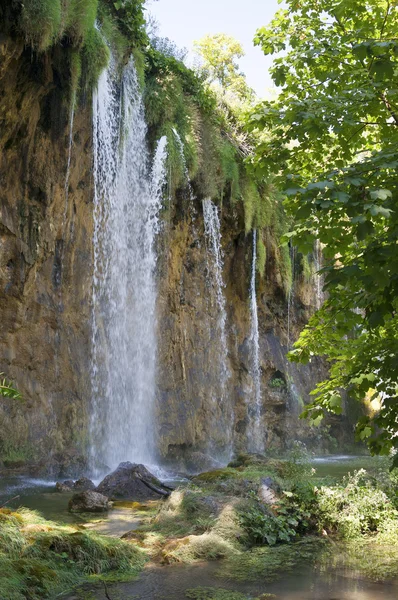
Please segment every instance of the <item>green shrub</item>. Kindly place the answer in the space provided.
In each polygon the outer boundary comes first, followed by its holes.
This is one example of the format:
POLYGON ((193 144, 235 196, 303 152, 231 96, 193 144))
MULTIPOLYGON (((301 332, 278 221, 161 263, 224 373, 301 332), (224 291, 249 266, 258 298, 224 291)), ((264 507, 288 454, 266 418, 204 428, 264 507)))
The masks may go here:
POLYGON ((20 21, 20 25, 25 37, 27 43, 39 51, 44 51, 48 49, 59 35, 61 27, 62 19, 61 0, 30 0, 23 3, 20 21))
POLYGON ((375 481, 369 477, 366 470, 362 469, 343 479, 342 484, 331 487, 324 486, 319 489, 317 495, 317 516, 320 528, 339 534, 342 538, 354 538, 364 534, 375 533, 385 530, 385 524, 397 519, 398 513, 394 508, 387 495, 375 485, 375 481))
POLYGON ((262 545, 266 544, 273 546, 278 543, 287 543, 292 541, 306 531, 309 526, 310 513, 306 510, 296 501, 296 497, 290 492, 285 499, 280 500, 272 510, 256 500, 255 500, 250 508, 245 510, 240 513, 240 524, 246 532, 251 543, 255 545, 262 545))
POLYGON ((257 244, 257 265, 256 263, 257 270, 260 275, 260 276, 264 276, 265 272, 266 262, 266 247, 263 240, 263 238, 261 235, 258 237, 257 244))
POLYGON ((286 383, 283 379, 279 378, 275 377, 277 378, 272 378, 269 382, 269 387, 276 389, 286 388, 286 383))
POLYGON ((82 51, 82 61, 83 87, 86 91, 96 86, 102 72, 108 65, 110 57, 110 51, 103 36, 97 29, 93 28, 87 35, 82 51))
POLYGON ((75 47, 78 47, 82 45, 88 33, 93 29, 97 15, 98 4, 98 0, 67 0, 65 3, 65 14, 63 15, 65 36, 66 35, 71 38, 75 47))
POLYGON ((221 172, 221 178, 219 184, 221 196, 227 188, 229 192, 229 199, 232 204, 238 200, 240 191, 240 178, 239 165, 237 159, 237 153, 236 149, 231 142, 225 139, 221 141, 219 148, 219 158, 218 156, 221 172))

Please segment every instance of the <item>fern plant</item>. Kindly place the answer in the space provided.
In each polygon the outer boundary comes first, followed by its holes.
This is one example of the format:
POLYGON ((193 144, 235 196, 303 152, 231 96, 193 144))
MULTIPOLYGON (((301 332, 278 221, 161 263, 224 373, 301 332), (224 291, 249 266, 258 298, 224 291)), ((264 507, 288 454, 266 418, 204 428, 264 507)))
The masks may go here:
POLYGON ((17 399, 21 399, 22 397, 20 393, 13 386, 12 382, 9 381, 5 378, 4 373, 0 373, 0 396, 2 396, 8 398, 17 399))

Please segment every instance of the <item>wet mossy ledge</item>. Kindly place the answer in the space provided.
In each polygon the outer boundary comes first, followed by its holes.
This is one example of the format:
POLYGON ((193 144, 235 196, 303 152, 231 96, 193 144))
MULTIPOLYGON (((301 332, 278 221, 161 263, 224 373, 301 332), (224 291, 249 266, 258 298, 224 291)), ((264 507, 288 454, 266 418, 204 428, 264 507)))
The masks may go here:
POLYGON ((0 8, 1 29, 7 34, 24 41, 25 45, 32 51, 34 60, 38 60, 46 55, 52 57, 57 51, 62 50, 62 59, 65 71, 64 76, 69 79, 69 94, 66 101, 70 104, 87 95, 97 85, 100 74, 107 67, 112 53, 119 64, 123 64, 131 54, 135 55, 139 65, 141 57, 140 52, 149 42, 145 31, 144 0, 120 0, 116 3, 112 0, 27 0, 23 2, 18 0, 0 8))
MULTIPOLYGON (((204 80, 170 52, 164 53, 151 44, 146 31, 144 0, 27 0, 0 7, 0 21, 3 32, 23 42, 32 54, 32 61, 50 60, 56 68, 65 115, 69 115, 72 107, 79 111, 79 105, 87 102, 103 71, 112 59, 116 71, 121 69, 133 58, 144 95, 149 144, 152 150, 160 137, 166 136, 168 144, 168 198, 181 196, 188 173, 196 198, 210 198, 234 213, 242 231, 247 234, 253 229, 258 230, 257 247, 257 270, 260 278, 266 278, 267 262, 271 262, 282 290, 287 297, 293 285, 293 276, 307 284, 316 271, 315 253, 305 257, 297 254, 294 265, 289 247, 280 243, 281 236, 288 231, 290 226, 282 205, 283 199, 273 182, 257 175, 251 166, 251 155, 257 141, 244 128, 238 114, 209 88, 204 80)), ((172 220, 169 205, 164 211, 163 218, 172 220)))

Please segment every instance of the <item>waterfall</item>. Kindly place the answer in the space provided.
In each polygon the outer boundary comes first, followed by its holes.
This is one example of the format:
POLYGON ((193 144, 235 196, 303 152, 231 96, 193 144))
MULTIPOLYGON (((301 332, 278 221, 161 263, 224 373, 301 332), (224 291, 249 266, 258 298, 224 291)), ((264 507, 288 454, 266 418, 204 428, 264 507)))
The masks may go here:
POLYGON ((322 250, 320 241, 316 239, 315 246, 315 251, 314 255, 315 263, 315 268, 316 272, 315 274, 316 296, 316 308, 319 309, 322 304, 324 299, 323 290, 323 275, 319 272, 322 268, 322 250))
POLYGON ((186 161, 184 151, 184 145, 178 132, 174 127, 172 130, 177 142, 183 167, 184 174, 187 185, 188 190, 189 206, 192 219, 193 228, 193 232, 196 238, 198 238, 196 227, 196 220, 197 214, 194 203, 195 197, 191 182, 189 175, 188 167, 186 161))
POLYGON ((294 299, 295 289, 294 291, 295 273, 295 246, 289 248, 290 249, 291 273, 292 279, 290 288, 288 292, 288 304, 287 327, 287 347, 290 351, 291 341, 291 316, 294 299))
POLYGON ((249 438, 249 450, 260 452, 264 450, 261 420, 261 407, 262 403, 261 388, 261 375, 260 358, 259 335, 258 310, 257 306, 256 285, 257 251, 257 230, 253 230, 253 243, 252 266, 250 293, 251 327, 251 335, 250 339, 251 343, 252 363, 251 371, 254 387, 254 402, 249 412, 251 419, 249 438))
POLYGON ((74 108, 75 104, 73 100, 70 114, 69 125, 69 137, 68 154, 66 174, 65 181, 65 213, 66 215, 68 205, 69 187, 70 172, 72 152, 73 140, 73 132, 75 111, 74 108))
POLYGON ((166 181, 166 138, 159 141, 152 169, 149 166, 149 155, 146 143, 146 126, 142 99, 133 62, 127 66, 120 86, 111 63, 110 67, 102 74, 93 101, 93 112, 95 204, 92 349, 92 374, 91 453, 93 464, 115 467, 119 462, 127 460, 151 464, 155 459, 154 407, 156 370, 156 259, 155 244, 159 226, 158 212, 161 207, 163 187, 166 181))
POLYGON ((224 291, 225 285, 223 279, 223 253, 221 243, 221 232, 220 221, 217 206, 209 199, 205 199, 203 203, 204 229, 206 242, 208 261, 209 278, 211 285, 214 290, 215 302, 217 309, 217 330, 214 337, 219 345, 218 360, 217 368, 219 383, 220 407, 222 423, 220 423, 226 433, 228 438, 227 449, 229 456, 232 452, 232 434, 234 418, 233 413, 233 409, 227 395, 227 385, 230 375, 230 371, 228 363, 228 349, 226 329, 227 318, 224 291))
POLYGON ((189 191, 189 198, 192 202, 194 199, 194 195, 190 179, 189 174, 184 152, 184 145, 178 132, 174 127, 172 130, 177 142, 179 149, 180 155, 182 162, 184 174, 187 184, 189 191))

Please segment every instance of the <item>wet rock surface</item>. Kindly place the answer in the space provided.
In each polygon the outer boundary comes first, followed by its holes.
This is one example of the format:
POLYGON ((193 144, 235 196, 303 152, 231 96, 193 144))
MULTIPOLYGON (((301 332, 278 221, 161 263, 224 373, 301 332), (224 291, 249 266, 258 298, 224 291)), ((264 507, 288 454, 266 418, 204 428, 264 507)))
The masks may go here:
POLYGON ((108 511, 109 507, 109 501, 107 497, 97 492, 89 490, 74 495, 68 505, 69 511, 74 513, 85 512, 99 513, 108 511))
POLYGON ((73 484, 73 489, 77 491, 80 491, 95 490, 96 487, 94 483, 89 479, 85 477, 83 477, 79 479, 73 484))
POLYGON ((141 500, 158 499, 169 494, 170 490, 163 485, 161 481, 151 474, 144 465, 129 463, 131 462, 125 462, 120 464, 116 470, 110 474, 101 482, 97 488, 97 492, 104 494, 113 499, 122 499, 141 500))
POLYGON ((73 480, 67 480, 63 482, 57 482, 55 487, 57 492, 62 493, 69 493, 73 491, 73 487, 74 483, 73 480))

